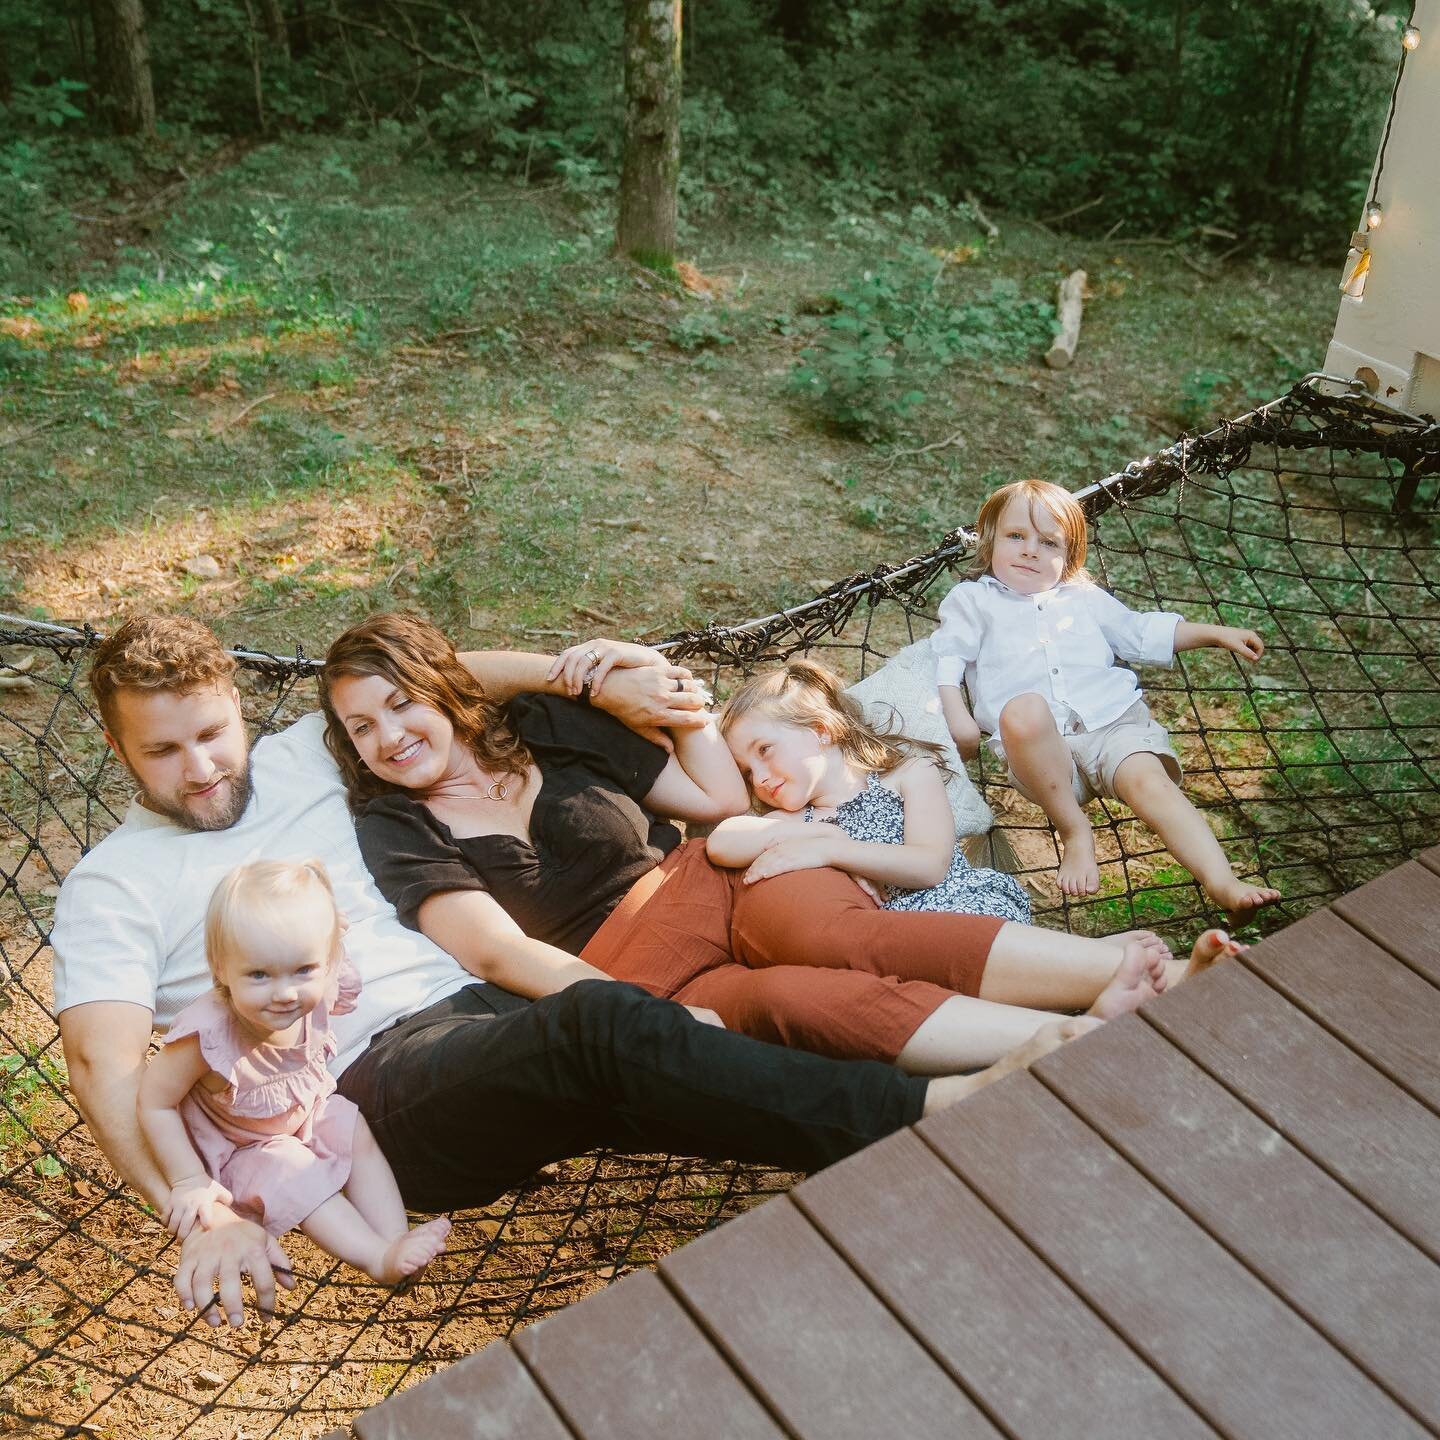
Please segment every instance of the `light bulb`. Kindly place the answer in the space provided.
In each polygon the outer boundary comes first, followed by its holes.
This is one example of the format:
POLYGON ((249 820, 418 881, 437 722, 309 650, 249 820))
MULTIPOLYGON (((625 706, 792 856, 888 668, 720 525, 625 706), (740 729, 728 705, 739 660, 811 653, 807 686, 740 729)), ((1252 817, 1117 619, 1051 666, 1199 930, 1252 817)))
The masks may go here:
POLYGON ((1365 206, 1365 222, 1367 230, 1373 230, 1379 227, 1383 220, 1383 211, 1378 201, 1372 200, 1365 206))
POLYGON ((1418 27, 1412 24, 1407 24, 1403 29, 1401 38, 1403 47, 1408 51, 1414 51, 1419 47, 1421 40, 1421 33, 1418 27))

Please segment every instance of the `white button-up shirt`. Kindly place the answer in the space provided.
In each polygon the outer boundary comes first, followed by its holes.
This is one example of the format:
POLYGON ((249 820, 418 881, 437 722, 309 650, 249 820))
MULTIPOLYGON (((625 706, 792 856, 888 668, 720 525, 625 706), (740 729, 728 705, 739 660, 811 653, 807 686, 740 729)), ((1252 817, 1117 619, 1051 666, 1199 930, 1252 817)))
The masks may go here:
POLYGON ((932 637, 939 685, 967 685, 977 725, 988 735, 998 733, 1000 713, 1008 701, 1024 693, 1037 693, 1045 697, 1062 733, 1067 730, 1073 712, 1089 731, 1118 719, 1139 697, 1139 684, 1132 672, 1114 664, 1117 658, 1133 663, 1170 666, 1173 662, 1175 630, 1182 616, 1166 612, 1134 613, 1104 589, 1090 582, 1069 582, 1034 595, 1014 591, 991 575, 957 585, 939 606, 940 625, 932 637))

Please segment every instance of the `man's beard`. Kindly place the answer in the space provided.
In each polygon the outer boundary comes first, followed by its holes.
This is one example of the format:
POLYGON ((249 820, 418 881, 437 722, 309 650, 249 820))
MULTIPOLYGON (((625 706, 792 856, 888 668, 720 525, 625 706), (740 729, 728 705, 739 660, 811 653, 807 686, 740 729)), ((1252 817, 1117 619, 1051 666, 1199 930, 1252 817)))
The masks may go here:
POLYGON ((218 779, 229 781, 229 800, 222 810, 214 810, 201 815, 184 805, 182 800, 172 796, 160 796, 142 787, 139 798, 144 808, 163 816, 185 829, 198 832, 218 831, 228 829, 240 820, 253 793, 249 764, 247 759, 235 770, 226 773, 218 779))

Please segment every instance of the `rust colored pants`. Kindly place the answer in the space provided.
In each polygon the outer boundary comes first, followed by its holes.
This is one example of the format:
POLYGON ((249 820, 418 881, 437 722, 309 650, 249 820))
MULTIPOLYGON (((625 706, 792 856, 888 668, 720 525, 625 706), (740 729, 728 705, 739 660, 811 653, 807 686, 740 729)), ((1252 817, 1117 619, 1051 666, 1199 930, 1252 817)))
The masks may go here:
POLYGON ((631 982, 656 995, 716 1010, 730 1030, 835 1057, 893 1061, 920 1025, 951 995, 976 995, 990 947, 1004 920, 992 917, 883 910, 846 873, 828 868, 795 871, 746 886, 741 871, 718 868, 706 858, 703 840, 689 840, 629 891, 580 956, 616 979, 631 982))

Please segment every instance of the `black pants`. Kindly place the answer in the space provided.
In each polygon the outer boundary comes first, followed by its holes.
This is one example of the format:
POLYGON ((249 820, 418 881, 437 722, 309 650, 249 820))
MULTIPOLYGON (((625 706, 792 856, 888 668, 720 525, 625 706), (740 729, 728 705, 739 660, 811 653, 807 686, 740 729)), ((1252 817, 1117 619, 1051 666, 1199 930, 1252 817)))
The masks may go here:
POLYGON ((603 1146, 629 1153, 663 1152, 761 1162, 799 1170, 817 1170, 920 1118, 927 1082, 875 1061, 834 1061, 698 1023, 680 1006, 619 982, 583 981, 538 1001, 528 1002, 488 983, 474 984, 381 1032, 341 1076, 339 1090, 359 1106, 395 1172, 407 1205, 427 1211, 487 1204, 547 1163, 603 1146))

